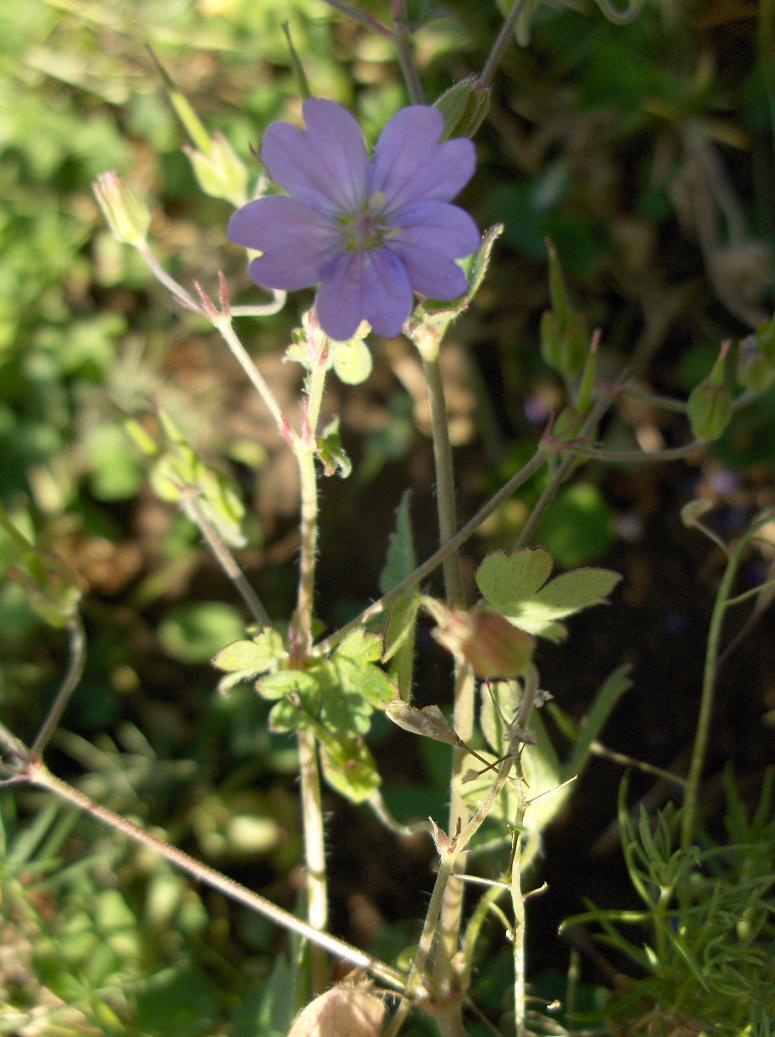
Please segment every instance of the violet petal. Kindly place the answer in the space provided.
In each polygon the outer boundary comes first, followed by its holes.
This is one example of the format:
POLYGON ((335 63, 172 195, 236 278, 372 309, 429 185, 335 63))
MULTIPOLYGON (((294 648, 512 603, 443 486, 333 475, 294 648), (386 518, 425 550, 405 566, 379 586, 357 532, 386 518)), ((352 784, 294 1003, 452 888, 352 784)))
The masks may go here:
POLYGON ((398 335, 412 308, 412 291, 405 268, 398 258, 385 250, 376 250, 371 252, 352 252, 333 261, 325 272, 316 299, 316 307, 319 321, 326 334, 337 340, 352 338, 362 318, 368 320, 375 332, 386 337, 398 335))
POLYGON ((398 112, 384 129, 376 145, 370 184, 371 193, 378 191, 388 196, 387 209, 393 213, 399 207, 415 201, 430 200, 450 201, 470 179, 475 169, 476 157, 473 142, 466 138, 458 138, 438 145, 443 128, 443 117, 437 109, 424 106, 411 106, 398 112))
POLYGON ((432 299, 448 301, 459 298, 468 288, 466 277, 458 265, 452 260, 420 248, 410 248, 402 251, 401 258, 406 269, 413 289, 432 299))
POLYGON ((261 157, 272 179, 298 200, 324 212, 338 213, 356 209, 362 205, 368 189, 368 162, 362 133, 355 119, 341 106, 333 102, 316 99, 305 101, 303 108, 307 128, 306 133, 287 123, 277 122, 270 125, 264 135, 261 147, 261 157))
POLYGON ((432 251, 451 260, 469 255, 480 247, 481 237, 475 222, 467 212, 452 204, 436 201, 425 201, 404 206, 393 218, 392 223, 400 230, 395 240, 395 248, 401 256, 404 246, 432 251))
POLYGON ((295 290, 317 284, 320 280, 322 270, 339 249, 340 239, 338 230, 326 216, 289 197, 274 196, 250 202, 232 216, 228 230, 228 237, 240 245, 262 251, 264 255, 251 263, 250 270, 252 279, 264 287, 295 290))

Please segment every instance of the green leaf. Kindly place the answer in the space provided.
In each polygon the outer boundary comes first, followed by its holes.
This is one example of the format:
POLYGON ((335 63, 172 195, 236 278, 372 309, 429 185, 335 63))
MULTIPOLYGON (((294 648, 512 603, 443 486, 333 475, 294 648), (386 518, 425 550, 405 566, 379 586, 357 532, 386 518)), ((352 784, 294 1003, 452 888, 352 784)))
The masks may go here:
MULTIPOLYGON (((579 731, 572 753, 563 770, 563 777, 567 778, 574 774, 580 774, 588 760, 591 743, 599 736, 601 730, 619 699, 632 685, 630 677, 630 664, 624 664, 611 673, 599 689, 579 731)), ((549 703, 547 708, 554 714, 554 703, 549 703)))
POLYGON ((480 591, 494 609, 504 613, 509 613, 517 603, 531 596, 545 583, 552 571, 553 563, 551 555, 542 548, 527 548, 516 551, 510 557, 500 551, 492 553, 485 558, 477 570, 475 578, 480 591))
POLYGON ((517 626, 529 633, 556 640, 564 636, 565 629, 556 621, 583 609, 602 603, 621 577, 610 570, 587 568, 574 570, 560 575, 546 585, 542 585, 551 572, 552 558, 544 549, 522 549, 508 556, 501 552, 495 552, 484 559, 476 573, 477 585, 489 604, 517 626))
POLYGON ((610 508, 598 488, 590 483, 579 482, 568 487, 560 493, 548 510, 537 531, 537 537, 553 555, 557 563, 563 568, 591 564, 605 555, 611 543, 611 515, 610 508))
POLYGON ((345 659, 350 662, 364 665, 377 662, 382 654, 382 640, 379 635, 367 633, 362 629, 356 629, 345 638, 336 648, 332 660, 339 660, 345 659))
POLYGON ((263 631, 252 641, 241 640, 232 643, 219 651, 212 659, 212 664, 217 668, 226 672, 237 672, 244 671, 257 674, 266 671, 273 663, 288 657, 281 638, 276 631, 269 629, 263 631))
POLYGON ((277 701, 270 711, 268 721, 269 730, 275 733, 285 733, 305 729, 309 726, 304 714, 290 699, 284 697, 277 701))
POLYGON ((379 787, 381 782, 372 756, 360 739, 331 739, 321 746, 321 763, 324 776, 329 785, 352 803, 359 804, 368 799, 379 787))
POLYGON ((270 701, 280 699, 292 694, 298 695, 311 712, 315 713, 314 704, 321 689, 319 677, 312 672, 291 669, 287 669, 261 678, 256 683, 256 689, 263 698, 270 701))
POLYGON ((411 492, 406 490, 396 511, 396 518, 394 531, 390 535, 385 563, 378 579, 381 593, 386 594, 416 569, 416 556, 414 548, 410 509, 411 492))
POLYGON ((334 418, 317 438, 317 455, 323 467, 324 474, 329 477, 339 473, 341 478, 347 478, 352 472, 352 462, 341 444, 339 425, 339 418, 334 418))
POLYGON ((195 664, 209 661, 222 646, 237 639, 244 629, 244 621, 236 609, 229 605, 214 601, 185 604, 173 609, 160 625, 158 635, 162 646, 169 655, 184 663, 195 664))
POLYGON ((359 338, 355 338, 348 341, 332 343, 333 354, 332 367, 341 382, 348 385, 357 385, 365 382, 371 373, 373 365, 371 353, 365 342, 359 338))
POLYGON ((388 620, 384 640, 383 662, 389 662, 408 644, 413 649, 413 642, 417 616, 421 603, 421 595, 415 591, 398 599, 389 611, 388 620))
POLYGON ((534 596, 529 605, 531 611, 536 601, 549 619, 559 619, 589 607, 605 603, 606 598, 621 579, 621 575, 612 571, 598 568, 580 568, 560 575, 555 578, 534 596))

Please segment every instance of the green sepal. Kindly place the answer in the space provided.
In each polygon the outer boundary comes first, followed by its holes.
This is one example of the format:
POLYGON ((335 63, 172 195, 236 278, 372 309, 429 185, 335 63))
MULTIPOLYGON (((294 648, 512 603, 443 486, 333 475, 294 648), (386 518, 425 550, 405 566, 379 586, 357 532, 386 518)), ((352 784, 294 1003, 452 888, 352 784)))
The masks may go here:
POLYGON ((485 231, 479 250, 460 264, 466 274, 468 288, 458 299, 451 302, 426 300, 418 305, 408 322, 407 334, 417 347, 423 357, 430 359, 435 356, 449 324, 467 309, 481 286, 488 267, 495 242, 503 232, 503 225, 497 224, 485 231))
POLYGON ((545 362, 567 380, 575 379, 583 370, 587 361, 590 345, 590 336, 585 316, 575 311, 570 302, 560 261, 556 249, 551 241, 547 240, 549 259, 549 288, 551 309, 544 312, 541 319, 540 328, 541 355, 545 362))
POLYGON ((352 471, 352 462, 341 444, 339 419, 335 416, 316 439, 317 455, 323 467, 324 474, 329 477, 337 474, 342 478, 348 478, 352 471))

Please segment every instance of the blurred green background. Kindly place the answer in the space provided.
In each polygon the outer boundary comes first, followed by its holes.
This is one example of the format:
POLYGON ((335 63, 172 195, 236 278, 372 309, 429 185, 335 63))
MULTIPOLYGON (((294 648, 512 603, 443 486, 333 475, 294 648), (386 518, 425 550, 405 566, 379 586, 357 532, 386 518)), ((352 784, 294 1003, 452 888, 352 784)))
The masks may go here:
MULTIPOLYGON (((202 195, 182 146, 187 142, 145 47, 149 43, 210 131, 221 131, 258 176, 252 152, 270 120, 298 117, 299 104, 281 23, 287 20, 314 94, 338 100, 357 114, 370 141, 406 98, 390 44, 317 0, 131 0, 125 3, 28 0, 0 11, 0 502, 29 540, 61 557, 78 577, 89 644, 86 673, 50 751, 50 764, 98 799, 168 833, 169 838, 293 909, 300 891, 294 749, 266 730, 266 705, 246 688, 219 699, 209 656, 245 630, 240 605, 192 526, 149 487, 148 463, 125 429, 127 414, 155 433, 155 411, 164 407, 205 460, 230 477, 245 499, 243 565, 275 617, 291 614, 296 556, 294 476, 272 428, 215 334, 168 299, 133 251, 111 239, 89 187, 100 171, 115 170, 145 198, 154 215, 150 240, 166 267, 187 286, 196 278, 212 291, 222 268, 238 302, 257 302, 239 251, 224 240, 230 205, 202 195)), ((464 518, 527 459, 563 388, 538 355, 538 323, 548 298, 545 237, 557 244, 575 301, 604 332, 601 368, 607 377, 624 367, 662 393, 685 394, 706 374, 723 338, 740 339, 770 318, 773 285, 775 61, 772 0, 649 0, 631 25, 613 25, 591 1, 569 0, 539 6, 527 47, 511 45, 497 79, 489 118, 477 136, 480 171, 461 199, 482 226, 505 224, 486 286, 450 337, 446 360, 464 518)), ((0 1033, 268 1036, 276 1032, 265 987, 281 939, 267 924, 194 887, 159 862, 37 794, 2 792, 4 841, 0 870, 0 1033)), ((698 494, 715 502, 720 534, 731 535, 774 498, 775 398, 771 391, 738 416, 710 453, 669 470, 586 468, 547 514, 539 534, 561 567, 602 562, 624 573, 623 610, 578 621, 569 645, 540 661, 548 686, 581 709, 604 674, 624 659, 636 663, 636 696, 628 718, 613 725, 618 744, 667 766, 691 740, 704 637, 720 565, 677 520, 679 506, 698 494)), ((419 557, 431 553, 435 538, 430 447, 414 358, 399 344, 374 343, 375 372, 364 386, 331 390, 357 474, 324 484, 319 612, 331 629, 374 597, 388 533, 404 487, 412 487, 419 557)), ((430 880, 428 847, 396 845, 330 796, 334 926, 353 941, 395 954, 413 940, 430 880)), ((21 738, 32 738, 66 664, 65 638, 43 626, 18 580, 0 585, 0 716, 21 738)), ((409 4, 427 99, 481 67, 502 20, 496 3, 409 4)), ((746 711, 722 704, 713 766, 730 759, 754 781, 768 755, 761 716, 772 710, 773 650, 760 643, 738 673, 751 695, 746 711)), ((446 756, 432 752, 396 769, 386 752, 386 795, 402 818, 443 812, 446 756)), ((297 392, 297 373, 279 360, 305 301, 293 297, 279 318, 244 321, 244 340, 285 400, 297 392)), ((669 447, 688 438, 684 417, 623 404, 604 432, 613 446, 669 447)), ((554 907, 535 927, 534 968, 549 976, 567 960, 552 935, 557 915, 577 909, 581 892, 559 869, 554 907)), ((469 554, 511 544, 540 488, 535 481, 491 523, 469 554)), ((448 697, 446 661, 422 634, 418 681, 422 703, 448 697)), ((613 798, 594 784, 580 788, 575 824, 598 834, 614 814, 613 798)), ((495 964, 481 982, 480 1003, 497 1016, 504 996, 495 964)), ((589 873, 590 896, 623 881, 615 865, 589 873)), ((0 570, 13 562, 11 544, 0 533, 0 570)), ((388 2, 358 5, 388 22, 388 2)), ((766 563, 758 559, 745 576, 753 585, 766 563)), ((390 735, 377 730, 377 757, 390 735)))

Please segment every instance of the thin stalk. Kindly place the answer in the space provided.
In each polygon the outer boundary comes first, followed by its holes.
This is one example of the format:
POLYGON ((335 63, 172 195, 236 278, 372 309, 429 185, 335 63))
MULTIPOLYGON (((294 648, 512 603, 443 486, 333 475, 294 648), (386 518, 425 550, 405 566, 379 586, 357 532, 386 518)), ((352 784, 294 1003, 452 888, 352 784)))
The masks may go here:
MULTIPOLYGON (((442 545, 450 541, 457 531, 454 472, 444 389, 438 355, 432 358, 423 358, 431 415, 439 536, 442 545)), ((447 604, 453 608, 463 606, 462 580, 459 556, 451 552, 443 561, 443 573, 447 604)), ((460 731, 461 739, 467 737, 460 731)))
POLYGON ((406 20, 406 5, 405 0, 393 0, 393 16, 394 20, 393 39, 403 78, 412 104, 420 105, 425 104, 423 90, 414 58, 412 43, 412 36, 406 20))
POLYGON ((201 312, 200 306, 195 298, 177 281, 166 272, 146 241, 135 246, 156 279, 185 307, 195 312, 201 312))
POLYGON ((369 29, 376 31, 380 36, 393 40, 393 32, 368 13, 360 11, 342 0, 324 0, 329 6, 369 29))
POLYGON ((482 506, 477 513, 434 553, 391 590, 316 646, 315 655, 323 655, 329 651, 353 630, 362 626, 385 610, 434 571, 451 554, 457 551, 501 505, 513 495, 517 490, 543 467, 546 456, 539 450, 494 496, 482 506))
POLYGON ((198 528, 225 574, 231 580, 257 624, 262 627, 272 627, 272 622, 266 610, 242 571, 236 560, 203 509, 196 488, 190 487, 184 490, 181 496, 181 507, 187 517, 198 528))
MULTIPOLYGON (((430 404, 440 541, 443 545, 452 538, 457 530, 454 471, 443 382, 438 349, 421 352, 430 404)), ((435 976, 440 987, 450 989, 457 984, 450 971, 459 945, 465 887, 461 879, 445 882, 441 902, 439 951, 435 964, 435 976)), ((456 660, 453 717, 453 728, 463 742, 469 741, 473 731, 474 717, 474 675, 470 666, 456 660)), ((469 813, 462 786, 467 754, 464 748, 454 748, 452 754, 452 769, 450 791, 449 832, 458 832, 468 823, 469 813)), ((459 556, 455 553, 447 556, 443 564, 445 595, 449 607, 464 607, 464 598, 459 556)), ((466 870, 466 856, 464 852, 456 855, 450 875, 466 870)))
POLYGON ((85 663, 86 649, 85 634, 80 616, 76 611, 67 624, 69 659, 68 666, 55 698, 43 723, 31 746, 30 752, 35 759, 40 757, 58 725, 73 692, 81 680, 85 663))
POLYGON ((525 5, 528 0, 515 0, 511 10, 505 19, 500 31, 494 42, 480 77, 480 83, 483 89, 490 86, 494 78, 495 73, 511 41, 516 23, 525 5))
POLYGON ((568 443, 567 449, 574 454, 586 458, 611 463, 639 463, 680 459, 690 456, 698 451, 707 447, 707 441, 701 440, 695 440, 682 446, 651 452, 646 452, 639 450, 610 450, 592 445, 588 446, 579 442, 568 443))
POLYGON ((407 980, 400 972, 343 941, 317 929, 297 918, 267 899, 142 829, 137 825, 92 800, 51 773, 40 761, 30 760, 26 775, 21 779, 53 793, 61 799, 135 842, 150 849, 193 878, 267 918, 278 926, 298 934, 315 945, 359 967, 367 970, 376 978, 402 991, 407 980))
MULTIPOLYGON (((315 434, 325 382, 326 357, 321 355, 313 365, 307 388, 307 407, 303 434, 295 440, 294 452, 298 465, 301 489, 300 526, 300 561, 297 606, 294 620, 295 652, 301 664, 311 653, 315 580, 318 540, 318 493, 315 463, 315 434)), ((328 923, 328 902, 322 796, 315 733, 310 728, 298 732, 301 783, 300 787, 304 837, 308 921, 317 929, 324 930, 328 923)), ((319 946, 313 945, 311 957, 313 990, 317 995, 325 991, 328 975, 327 959, 319 946)))
POLYGON ((516 844, 511 867, 511 894, 514 917, 513 944, 514 976, 514 996, 515 1030, 516 1037, 525 1037, 527 1032, 526 1023, 526 923, 525 900, 522 890, 521 854, 520 841, 526 807, 525 782, 520 770, 517 778, 518 806, 515 821, 515 836, 516 844))
POLYGON ((237 361, 269 411, 283 437, 287 439, 288 431, 288 424, 274 395, 228 320, 224 319, 214 324, 237 361))
POLYGON ((681 847, 687 850, 693 842, 698 806, 699 789, 706 755, 712 716, 721 632, 726 609, 730 604, 730 594, 743 554, 758 530, 773 519, 774 512, 770 512, 754 523, 731 552, 717 594, 710 622, 697 727, 686 784, 685 803, 681 829, 681 847))

